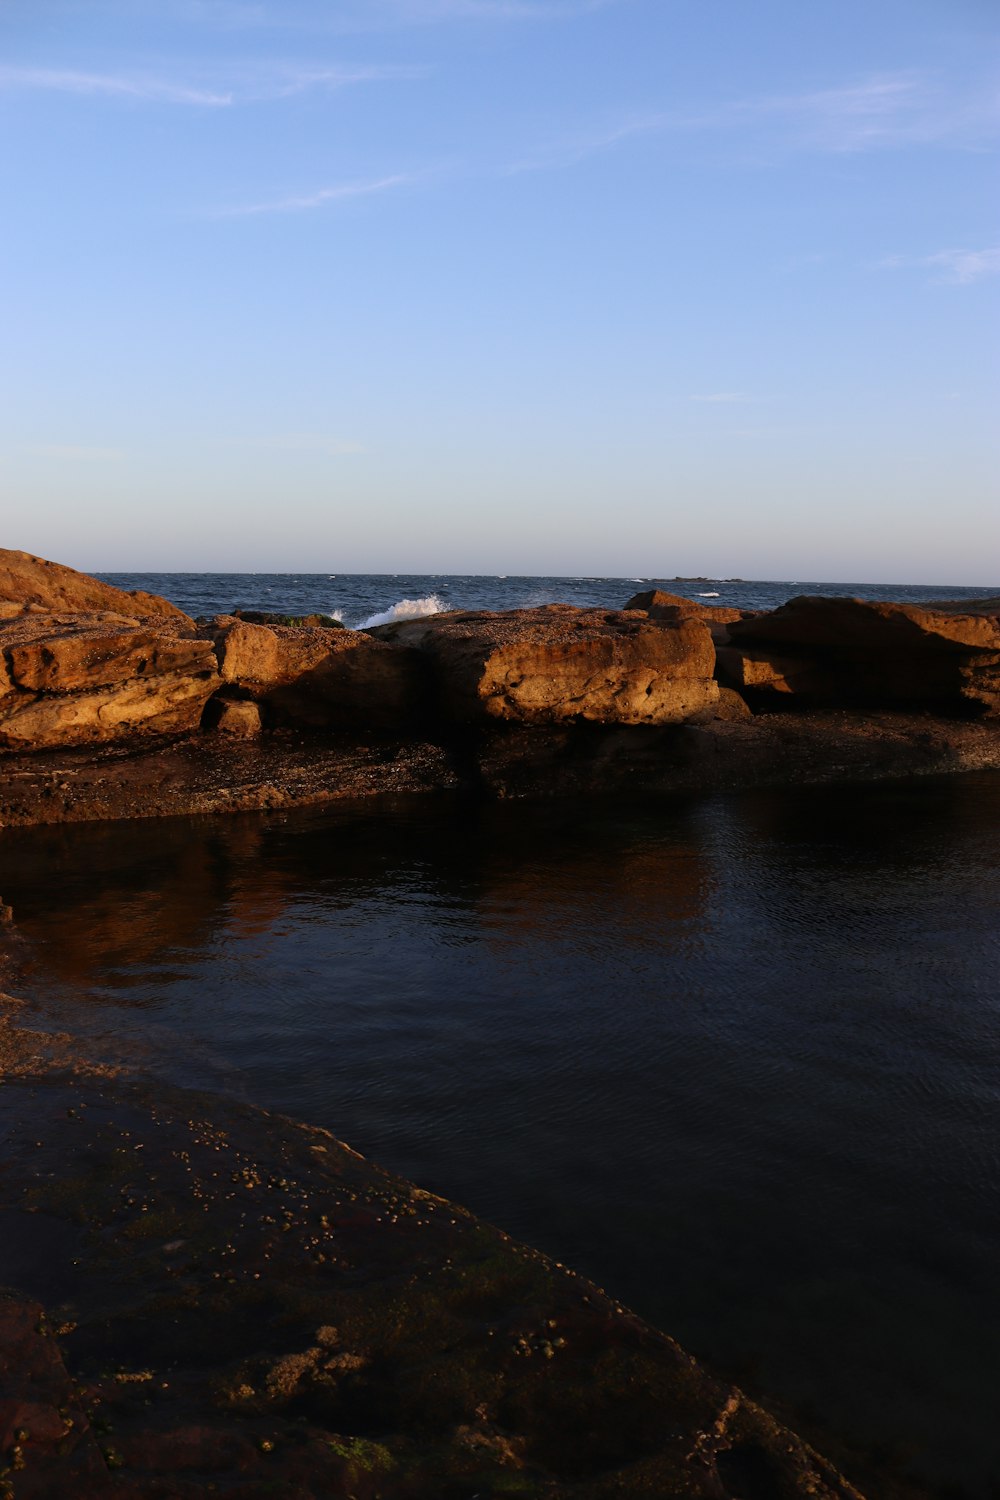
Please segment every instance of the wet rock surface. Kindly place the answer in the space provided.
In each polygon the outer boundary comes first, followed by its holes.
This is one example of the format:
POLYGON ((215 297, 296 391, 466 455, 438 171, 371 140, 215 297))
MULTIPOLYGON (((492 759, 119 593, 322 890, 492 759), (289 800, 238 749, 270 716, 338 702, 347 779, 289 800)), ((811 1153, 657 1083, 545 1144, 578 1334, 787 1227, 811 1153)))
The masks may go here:
POLYGON ((325 1131, 237 1104, 132 1077, 87 1055, 77 1039, 31 1031, 21 1007, 0 1020, 0 1121, 6 1170, 1 1174, 0 1309, 0 1492, 13 1500, 104 1500, 108 1497, 281 1496, 299 1500, 498 1496, 593 1497, 627 1496, 857 1500, 859 1493, 828 1463, 732 1386, 711 1377, 678 1346, 586 1281, 451 1204, 368 1163, 325 1131))
POLYGON ((220 722, 217 732, 203 733, 150 750, 123 746, 4 757, 0 779, 0 827, 109 819, 170 816, 320 805, 349 798, 450 791, 460 785, 451 754, 433 742, 303 736, 290 730, 257 737, 242 715, 249 736, 233 734, 220 722))

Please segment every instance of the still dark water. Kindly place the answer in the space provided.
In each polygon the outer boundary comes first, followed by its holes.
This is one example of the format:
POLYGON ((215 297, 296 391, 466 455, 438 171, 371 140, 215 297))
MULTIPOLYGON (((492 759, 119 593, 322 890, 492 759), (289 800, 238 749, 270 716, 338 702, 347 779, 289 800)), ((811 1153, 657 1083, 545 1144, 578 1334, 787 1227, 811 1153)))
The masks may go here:
POLYGON ((88 1030, 179 1082, 220 1087, 322 1123, 372 1157, 449 1196, 587 1273, 756 1393, 817 1414, 826 1430, 893 1450, 918 1475, 985 1497, 1000 1473, 996 1412, 1000 1361, 1000 777, 983 773, 941 781, 617 805, 467 808, 440 799, 318 813, 2 832, 0 888, 27 943, 32 986, 53 1021, 88 1030))

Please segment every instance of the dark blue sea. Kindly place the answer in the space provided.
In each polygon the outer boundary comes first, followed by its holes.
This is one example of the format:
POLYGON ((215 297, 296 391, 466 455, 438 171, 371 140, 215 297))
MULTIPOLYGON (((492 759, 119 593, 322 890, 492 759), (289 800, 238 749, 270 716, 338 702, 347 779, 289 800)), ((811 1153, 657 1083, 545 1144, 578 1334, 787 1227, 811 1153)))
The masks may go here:
POLYGON ((383 622, 383 617, 429 613, 436 610, 477 609, 501 610, 556 602, 619 609, 637 592, 655 587, 713 604, 724 604, 742 608, 771 609, 797 594, 828 594, 884 600, 920 601, 970 599, 1000 594, 1000 586, 977 588, 907 584, 869 584, 805 581, 763 581, 655 578, 391 574, 107 573, 96 575, 124 589, 139 588, 159 593, 194 616, 223 613, 242 608, 293 614, 317 612, 335 615, 350 627, 383 622))
MULTIPOLYGON (((174 1081, 223 1090, 324 1124, 359 1149, 584 1271, 805 1430, 858 1446, 948 1497, 996 1500, 1000 1468, 1000 775, 980 773, 939 779, 624 803, 478 806, 424 798, 315 811, 0 832, 0 885, 34 994, 53 1024, 87 1032, 174 1081)), ((338 611, 353 625, 409 600, 494 608, 553 599, 614 606, 654 580, 113 574, 113 582, 156 589, 198 615, 237 607, 338 611)), ((667 587, 759 607, 803 591, 954 599, 961 589, 655 580, 667 587)))

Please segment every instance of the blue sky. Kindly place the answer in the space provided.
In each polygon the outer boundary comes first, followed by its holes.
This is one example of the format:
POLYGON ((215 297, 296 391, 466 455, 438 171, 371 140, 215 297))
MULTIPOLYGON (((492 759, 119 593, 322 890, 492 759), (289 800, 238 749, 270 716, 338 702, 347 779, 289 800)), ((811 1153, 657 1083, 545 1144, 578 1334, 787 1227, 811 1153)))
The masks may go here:
POLYGON ((87 568, 661 574, 994 584, 1000 581, 996 352, 1000 277, 1000 20, 989 0, 408 0, 0 0, 2 384, 0 447, 4 542, 87 568))

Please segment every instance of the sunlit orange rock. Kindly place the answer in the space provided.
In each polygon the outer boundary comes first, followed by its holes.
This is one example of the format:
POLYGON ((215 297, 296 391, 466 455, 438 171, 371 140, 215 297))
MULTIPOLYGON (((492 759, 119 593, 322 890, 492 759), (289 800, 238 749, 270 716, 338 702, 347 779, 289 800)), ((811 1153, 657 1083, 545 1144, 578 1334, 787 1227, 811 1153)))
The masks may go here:
POLYGON ((153 616, 187 619, 185 613, 162 597, 141 591, 126 592, 66 566, 20 551, 0 548, 0 601, 5 606, 0 613, 5 614, 12 604, 19 611, 34 605, 57 611, 108 611, 130 615, 153 616))
POLYGON ((578 608, 559 604, 515 611, 452 613, 399 622, 376 630, 382 638, 418 648, 430 658, 438 701, 449 716, 463 720, 496 719, 527 723, 552 723, 582 720, 610 724, 656 725, 684 721, 716 705, 719 691, 713 677, 715 653, 709 630, 703 621, 679 610, 674 620, 652 621, 637 613, 578 608))

